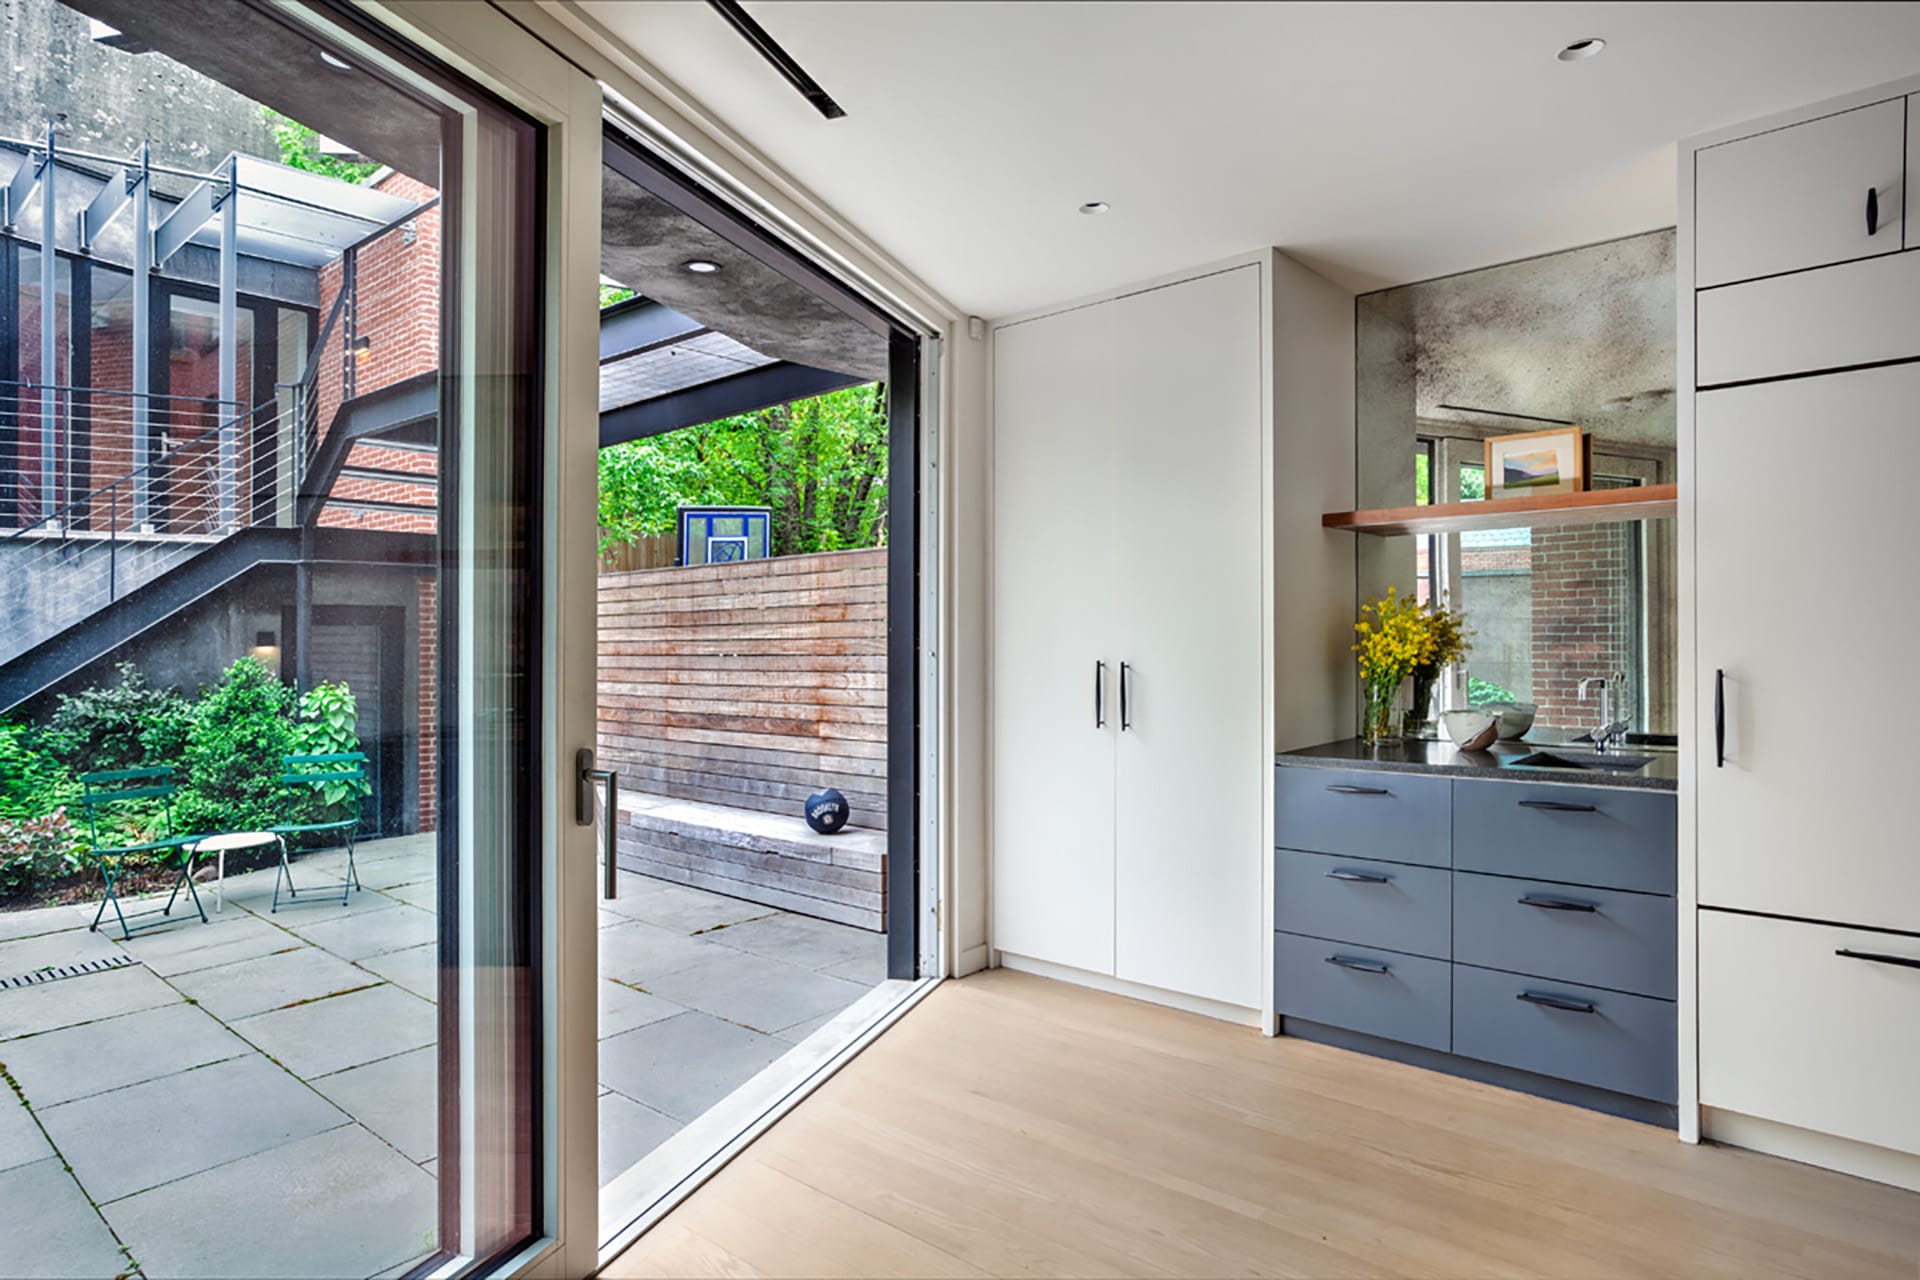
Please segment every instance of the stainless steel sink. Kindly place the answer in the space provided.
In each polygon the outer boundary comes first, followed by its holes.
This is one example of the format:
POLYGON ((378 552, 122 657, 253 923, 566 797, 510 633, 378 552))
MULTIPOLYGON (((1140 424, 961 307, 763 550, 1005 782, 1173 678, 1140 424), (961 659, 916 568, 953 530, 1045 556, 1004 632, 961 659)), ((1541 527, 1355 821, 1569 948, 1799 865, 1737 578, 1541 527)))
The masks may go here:
POLYGON ((1509 767, 1568 769, 1625 773, 1636 771, 1652 763, 1655 757, 1642 755, 1598 754, 1541 751, 1513 760, 1509 767))

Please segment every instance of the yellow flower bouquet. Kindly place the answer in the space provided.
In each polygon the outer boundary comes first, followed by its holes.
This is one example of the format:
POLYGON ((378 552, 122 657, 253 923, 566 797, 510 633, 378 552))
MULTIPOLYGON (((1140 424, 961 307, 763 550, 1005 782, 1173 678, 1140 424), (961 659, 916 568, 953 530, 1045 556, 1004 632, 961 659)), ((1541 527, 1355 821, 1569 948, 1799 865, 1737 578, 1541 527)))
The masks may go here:
MULTIPOLYGON (((1427 606, 1399 597, 1395 588, 1390 586, 1385 597, 1368 602, 1355 625, 1357 640, 1352 646, 1366 694, 1362 737, 1375 745, 1397 742, 1403 733, 1401 719, 1397 716, 1395 702, 1400 687, 1410 676, 1425 675, 1432 680, 1442 666, 1463 656, 1470 643, 1464 616, 1441 606, 1427 606)), ((1431 683, 1426 694, 1431 701, 1431 683)))

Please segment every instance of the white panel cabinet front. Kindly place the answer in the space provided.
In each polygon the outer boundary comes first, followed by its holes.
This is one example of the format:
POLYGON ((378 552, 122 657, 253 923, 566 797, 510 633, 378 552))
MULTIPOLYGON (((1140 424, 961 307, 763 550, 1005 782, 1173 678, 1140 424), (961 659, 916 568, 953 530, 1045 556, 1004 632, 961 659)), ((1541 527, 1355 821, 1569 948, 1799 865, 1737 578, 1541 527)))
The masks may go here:
POLYGON ((1920 1061, 1920 966, 1920 938, 1704 910, 1699 925, 1700 1096, 1702 1104, 1920 1155, 1920 1103, 1915 1094, 1915 1064, 1920 1061))
POLYGON ((1127 667, 1126 719, 1118 736, 1115 932, 1117 977, 1244 1007, 1258 1006, 1262 989, 1262 821, 1267 779, 1262 690, 1262 304, 1259 268, 1248 266, 1121 299, 1112 305, 1116 323, 1114 380, 1117 520, 1114 542, 1122 601, 1113 651, 1127 667))
POLYGON ((1696 284, 1703 288, 1900 250, 1902 242, 1903 171, 1906 157, 1906 99, 1897 98, 1703 149, 1695 155, 1696 284), (1870 192, 1874 208, 1870 231, 1868 207, 1870 192))
POLYGON ((1902 568, 1913 540, 1912 485, 1920 470, 1920 364, 1907 364, 1702 392, 1696 397, 1696 588, 1699 722, 1704 731, 1698 789, 1698 891, 1701 905, 1920 932, 1920 863, 1912 817, 1913 767, 1902 735, 1882 737, 1878 717, 1900 705, 1913 636, 1920 634, 1920 598, 1902 568), (1723 682, 1724 727, 1716 734, 1716 682, 1723 682))
POLYGON ((1081 969, 1111 974, 1114 962, 1114 736, 1117 731, 1113 485, 1117 457, 1113 426, 1111 309, 1094 306, 1005 327, 995 334, 994 587, 992 695, 993 755, 993 923, 996 948, 1081 969), (1096 690, 1097 663, 1106 662, 1105 687, 1096 690))

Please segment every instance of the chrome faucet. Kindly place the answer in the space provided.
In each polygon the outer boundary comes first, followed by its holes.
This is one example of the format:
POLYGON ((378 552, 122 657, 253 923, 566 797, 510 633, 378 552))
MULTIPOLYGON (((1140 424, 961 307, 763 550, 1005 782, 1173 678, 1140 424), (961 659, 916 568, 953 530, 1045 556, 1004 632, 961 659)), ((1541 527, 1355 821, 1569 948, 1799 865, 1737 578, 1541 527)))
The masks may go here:
POLYGON ((1587 735, 1597 751, 1606 752, 1624 736, 1628 728, 1627 719, 1613 720, 1610 710, 1610 691, 1624 684, 1626 679, 1625 673, 1617 671, 1605 676, 1593 676, 1582 679, 1578 685, 1578 700, 1587 702, 1589 686, 1598 685, 1600 693, 1600 726, 1587 735))

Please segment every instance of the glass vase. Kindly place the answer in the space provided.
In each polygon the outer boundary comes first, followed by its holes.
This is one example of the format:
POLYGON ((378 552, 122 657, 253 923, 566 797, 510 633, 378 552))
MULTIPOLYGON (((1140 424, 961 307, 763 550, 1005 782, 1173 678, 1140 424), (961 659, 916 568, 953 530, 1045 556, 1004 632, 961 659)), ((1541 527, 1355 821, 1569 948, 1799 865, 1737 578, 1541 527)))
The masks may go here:
POLYGON ((1415 670, 1411 678, 1412 700, 1403 717, 1403 733, 1406 738, 1420 740, 1437 740, 1439 736, 1435 699, 1440 685, 1440 667, 1428 667, 1415 670))
POLYGON ((1399 698, 1400 682, 1375 681, 1365 684, 1361 739, 1374 747, 1397 745, 1402 741, 1404 711, 1399 698))

